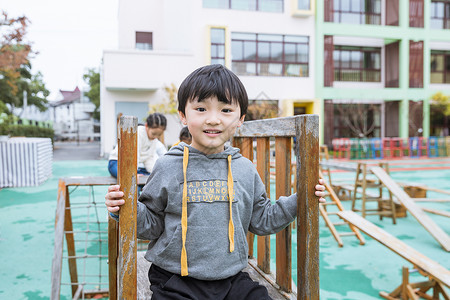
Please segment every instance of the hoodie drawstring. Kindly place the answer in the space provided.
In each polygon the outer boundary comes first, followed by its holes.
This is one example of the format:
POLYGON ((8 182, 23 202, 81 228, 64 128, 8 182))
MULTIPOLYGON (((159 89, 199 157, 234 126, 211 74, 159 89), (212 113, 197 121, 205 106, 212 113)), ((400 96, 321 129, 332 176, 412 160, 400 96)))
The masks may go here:
MULTIPOLYGON (((189 151, 188 147, 184 147, 183 158, 183 171, 184 181, 182 199, 182 214, 181 218, 182 236, 181 264, 181 276, 188 276, 187 256, 186 247, 185 248, 187 229, 187 169, 189 157, 189 151)), ((234 199, 233 188, 233 178, 231 168, 231 164, 232 156, 229 154, 227 158, 228 162, 228 178, 227 185, 228 189, 229 207, 230 216, 229 221, 228 235, 230 244, 229 249, 230 253, 234 251, 234 226, 232 218, 232 204, 234 199)))
POLYGON ((189 154, 189 151, 187 147, 184 147, 183 160, 183 170, 184 180, 182 200, 182 215, 181 219, 182 233, 182 239, 181 262, 181 276, 187 276, 188 274, 187 258, 187 254, 185 246, 187 229, 187 181, 186 177, 189 154))
POLYGON ((233 193, 233 179, 231 167, 231 162, 232 156, 228 154, 227 160, 228 158, 228 180, 227 184, 228 188, 229 204, 230 217, 229 222, 229 227, 228 231, 230 246, 230 252, 234 252, 234 226, 232 218, 232 205, 234 196, 233 193))

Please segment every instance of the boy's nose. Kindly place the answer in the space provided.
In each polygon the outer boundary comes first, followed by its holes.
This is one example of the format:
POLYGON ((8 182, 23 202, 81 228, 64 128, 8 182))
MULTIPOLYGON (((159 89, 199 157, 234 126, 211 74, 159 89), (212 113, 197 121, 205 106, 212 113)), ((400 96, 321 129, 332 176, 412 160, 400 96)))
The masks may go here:
POLYGON ((211 114, 211 116, 210 114, 206 120, 206 123, 210 125, 215 125, 220 124, 220 118, 215 114, 211 114))

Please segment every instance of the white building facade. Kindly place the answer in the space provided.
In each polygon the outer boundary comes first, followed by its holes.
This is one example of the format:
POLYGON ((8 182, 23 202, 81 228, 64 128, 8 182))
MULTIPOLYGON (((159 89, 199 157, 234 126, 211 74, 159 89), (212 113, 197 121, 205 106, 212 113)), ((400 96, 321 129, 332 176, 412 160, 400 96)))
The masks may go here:
MULTIPOLYGON (((167 97, 163 88, 172 84, 178 87, 186 76, 199 67, 214 63, 223 64, 239 76, 247 90, 250 102, 269 101, 276 104, 279 116, 286 116, 301 113, 321 113, 320 101, 315 100, 314 64, 315 40, 314 0, 250 0, 246 1, 178 0, 169 1, 159 0, 151 1, 119 0, 119 49, 104 51, 101 75, 101 154, 107 156, 116 143, 116 119, 118 114, 138 116, 139 123, 144 123, 149 110, 148 105, 160 103, 167 97)), ((165 135, 165 145, 171 145, 177 141, 181 126, 176 115, 168 117, 169 123, 165 135)))
POLYGON ((64 140, 87 140, 91 141, 99 137, 99 133, 95 133, 95 127, 98 126, 93 119, 93 113, 95 109, 95 105, 90 101, 77 86, 74 91, 66 91, 60 90, 60 94, 57 100, 50 103, 50 113, 56 138, 64 140))

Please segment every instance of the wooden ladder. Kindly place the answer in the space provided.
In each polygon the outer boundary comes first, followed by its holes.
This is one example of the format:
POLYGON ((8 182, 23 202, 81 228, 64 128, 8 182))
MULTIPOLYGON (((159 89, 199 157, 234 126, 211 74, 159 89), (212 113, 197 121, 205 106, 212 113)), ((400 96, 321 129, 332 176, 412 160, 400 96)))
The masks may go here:
MULTIPOLYGON (((358 163, 352 201, 352 211, 361 211, 363 219, 368 215, 379 215, 380 220, 382 220, 383 216, 392 217, 393 224, 396 224, 396 210, 395 205, 391 191, 388 189, 389 198, 383 198, 383 188, 386 186, 377 178, 373 180, 368 178, 368 175, 372 173, 367 163, 358 163), (357 196, 358 188, 361 188, 361 208, 356 208, 356 202, 359 198, 357 196), (374 201, 378 202, 378 207, 367 209, 366 204, 370 201, 374 201), (379 191, 378 195, 368 192, 367 188, 377 188, 379 191)), ((380 161, 379 166, 385 170, 388 175, 389 173, 389 168, 388 164, 380 161)))
POLYGON ((354 226, 346 221, 339 222, 333 223, 330 218, 330 215, 337 215, 339 211, 344 211, 344 208, 340 201, 338 197, 329 183, 325 179, 321 171, 319 171, 319 176, 324 180, 326 189, 329 197, 331 198, 331 201, 327 201, 326 203, 319 203, 319 211, 325 222, 327 226, 338 243, 339 247, 343 247, 343 242, 341 237, 348 236, 355 236, 360 241, 360 245, 365 245, 365 240, 358 229, 354 226), (345 226, 346 224, 352 230, 349 232, 338 232, 335 226, 345 226), (336 206, 338 210, 332 212, 327 210, 327 207, 332 205, 336 206))

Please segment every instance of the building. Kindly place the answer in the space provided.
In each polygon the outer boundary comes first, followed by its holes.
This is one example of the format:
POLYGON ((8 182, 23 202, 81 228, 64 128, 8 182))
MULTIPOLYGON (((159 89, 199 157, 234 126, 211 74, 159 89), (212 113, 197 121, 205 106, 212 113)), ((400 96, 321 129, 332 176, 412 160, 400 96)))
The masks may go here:
POLYGON ((368 0, 360 1, 338 0, 317 1, 316 22, 316 97, 324 103, 323 119, 324 142, 330 145, 333 138, 340 137, 389 137, 430 136, 430 97, 439 91, 450 95, 450 1, 436 0, 368 0))
MULTIPOLYGON (((221 63, 235 72, 246 87, 250 101, 250 109, 266 104, 280 116, 286 116, 301 113, 321 113, 321 104, 315 97, 316 63, 314 1, 304 0, 293 1, 283 0, 224 1, 208 0, 175 0, 171 1, 157 0, 153 1, 121 0, 119 4, 119 46, 117 50, 104 51, 101 75, 101 149, 106 156, 116 143, 116 118, 119 113, 138 116, 140 122, 144 122, 149 110, 148 105, 162 102, 168 97, 164 92, 164 87, 173 84, 178 87, 183 79, 196 68, 213 63, 221 63)), ((176 143, 181 126, 176 115, 169 117, 169 123, 165 136, 166 145, 176 143)))
MULTIPOLYGON (((138 116, 141 123, 145 120, 149 105, 161 102, 166 98, 164 87, 173 84, 178 87, 184 77, 196 68, 210 63, 221 63, 235 72, 246 86, 250 101, 249 116, 258 117, 258 108, 276 110, 279 117, 307 113, 320 114, 321 143, 331 144, 334 137, 402 137, 430 135, 430 97, 439 91, 450 95, 450 1, 438 0, 238 0, 220 1, 214 0, 168 1, 158 0, 146 2, 121 0, 119 4, 119 46, 118 50, 104 51, 101 87, 102 151, 106 156, 116 142, 116 116, 120 113, 138 116)), ((168 146, 176 142, 180 126, 175 115, 170 121, 165 141, 168 146)))
POLYGON ((95 109, 95 105, 90 101, 77 86, 73 91, 68 91, 60 90, 60 94, 56 101, 50 102, 51 116, 56 139, 67 140, 84 140, 91 141, 99 137, 99 124, 93 118, 93 113, 95 109))

